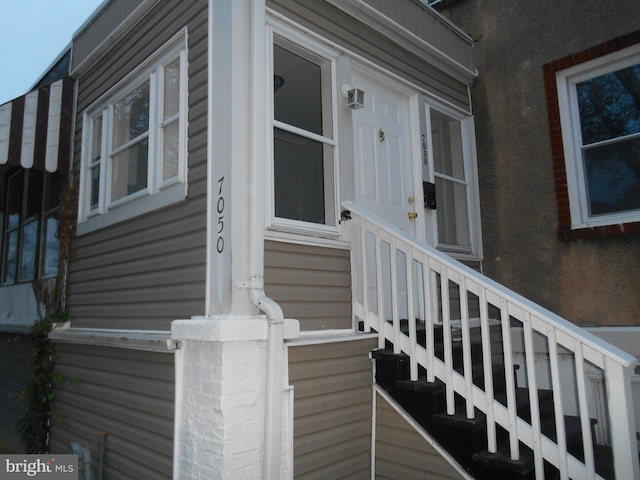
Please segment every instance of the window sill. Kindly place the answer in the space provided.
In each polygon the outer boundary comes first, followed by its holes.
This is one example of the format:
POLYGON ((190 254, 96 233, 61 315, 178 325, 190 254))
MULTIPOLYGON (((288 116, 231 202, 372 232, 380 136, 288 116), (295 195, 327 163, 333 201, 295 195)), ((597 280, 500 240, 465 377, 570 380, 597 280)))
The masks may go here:
POLYGON ((130 349, 157 352, 171 353, 176 349, 176 345, 169 331, 149 331, 127 330, 79 329, 72 328, 69 322, 55 325, 52 331, 49 335, 49 339, 55 342, 130 349))
POLYGON ((558 230, 558 235, 559 241, 563 242, 576 240, 600 238, 613 237, 625 235, 640 234, 640 222, 632 222, 619 224, 570 229, 568 228, 562 228, 558 230))
POLYGON ((185 199, 187 195, 187 183, 177 183, 168 187, 153 195, 146 195, 118 205, 112 208, 107 212, 103 214, 96 214, 77 224, 77 235, 81 235, 95 231, 100 229, 153 211, 181 201, 185 199))

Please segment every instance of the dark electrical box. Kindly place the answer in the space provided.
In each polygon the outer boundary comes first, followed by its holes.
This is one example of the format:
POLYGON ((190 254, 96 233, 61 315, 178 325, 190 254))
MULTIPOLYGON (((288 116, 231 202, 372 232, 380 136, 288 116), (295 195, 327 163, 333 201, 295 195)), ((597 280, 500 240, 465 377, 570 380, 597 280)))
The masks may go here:
POLYGON ((423 181, 424 208, 429 209, 436 209, 436 187, 435 183, 432 183, 423 181))

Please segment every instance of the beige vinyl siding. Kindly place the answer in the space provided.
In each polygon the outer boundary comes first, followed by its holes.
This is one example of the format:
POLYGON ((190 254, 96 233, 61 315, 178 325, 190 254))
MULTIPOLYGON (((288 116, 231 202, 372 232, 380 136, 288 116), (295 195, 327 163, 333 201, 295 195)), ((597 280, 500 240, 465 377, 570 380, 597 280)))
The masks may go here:
POLYGON ((345 249, 311 246, 273 241, 266 241, 265 246, 265 292, 281 305, 286 318, 293 318, 299 320, 301 330, 343 329, 352 327, 351 304, 350 251, 345 249))
POLYGON ((381 396, 376 394, 376 435, 375 450, 376 454, 375 467, 375 478, 379 480, 422 480, 426 479, 435 480, 442 480, 463 479, 464 477, 457 471, 381 396))
POLYGON ((171 320, 202 314, 204 310, 205 280, 206 221, 207 47, 207 3, 167 0, 159 3, 103 57, 78 79, 78 112, 75 136, 75 172, 78 179, 82 132, 82 114, 97 99, 186 25, 188 29, 189 92, 188 141, 188 198, 184 201, 78 237, 74 240, 69 279, 69 308, 75 327, 150 329, 169 329, 171 320))
POLYGON ((20 392, 28 380, 31 363, 31 343, 30 336, 16 333, 0 333, 0 453, 23 453, 23 447, 16 429, 16 422, 26 414, 27 400, 20 398, 20 392))
POLYGON ((471 39, 459 29, 450 25, 444 18, 433 12, 416 0, 396 0, 391 2, 387 0, 364 0, 365 2, 431 45, 455 62, 472 72, 475 70, 474 52, 471 39))
POLYGON ((76 66, 86 59, 102 42, 104 42, 117 26, 121 24, 144 0, 112 0, 90 18, 86 22, 81 31, 77 32, 73 40, 72 61, 72 65, 76 66))
MULTIPOLYGON (((408 80, 414 84, 463 109, 470 111, 470 99, 467 84, 451 76, 411 51, 405 50, 373 28, 361 22, 325 1, 313 0, 302 2, 295 2, 291 0, 268 0, 267 6, 344 48, 408 80)), ((424 33, 428 25, 444 34, 439 23, 432 25, 437 20, 421 12, 419 19, 424 20, 425 24, 421 29, 424 33)), ((405 10, 410 0, 399 2, 393 1, 403 6, 396 6, 396 10, 405 10)), ((449 42, 464 42, 458 37, 452 34, 446 36, 449 42)), ((470 45, 464 45, 470 49, 470 45)))
POLYGON ((289 380, 294 389, 294 476, 297 480, 320 479, 370 479, 371 443, 372 363, 367 354, 377 345, 374 337, 356 340, 308 345, 290 344, 288 349, 289 363, 289 380))
POLYGON ((56 344, 58 355, 56 365, 57 371, 65 376, 65 381, 57 383, 55 389, 54 420, 52 424, 50 450, 54 453, 67 453, 70 442, 77 442, 83 445, 92 445, 98 438, 98 432, 105 430, 108 434, 105 453, 105 479, 134 480, 145 478, 170 479, 172 475, 174 396, 174 355, 170 353, 149 352, 103 347, 66 344, 56 344))

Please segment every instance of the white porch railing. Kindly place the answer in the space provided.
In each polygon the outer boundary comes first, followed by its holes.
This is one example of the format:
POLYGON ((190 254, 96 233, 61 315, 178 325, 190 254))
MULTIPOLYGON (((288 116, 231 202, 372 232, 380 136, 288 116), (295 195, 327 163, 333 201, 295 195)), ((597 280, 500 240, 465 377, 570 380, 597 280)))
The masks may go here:
POLYGON ((497 452, 497 428, 501 427, 508 432, 510 455, 514 461, 520 458, 520 442, 532 449, 537 479, 544 478, 544 460, 555 466, 563 479, 601 478, 595 470, 587 376, 599 371, 606 383, 607 417, 601 421, 608 422, 616 480, 640 479, 630 377, 635 358, 427 245, 419 243, 395 227, 378 219, 351 203, 342 206, 352 213, 344 225, 352 245, 353 311, 355 325, 378 332, 380 348, 391 343, 396 353, 403 352, 410 357, 411 380, 416 380, 423 368, 429 383, 438 379, 445 383, 446 410, 448 414, 455 414, 455 393, 464 398, 467 418, 473 418, 477 409, 486 415, 488 451, 497 452), (521 418, 516 409, 516 386, 512 340, 520 334, 524 348, 523 365, 530 405, 530 420, 521 418), (538 391, 542 383, 553 392, 556 438, 552 439, 543 433, 538 391), (567 452, 565 414, 572 414, 580 419, 584 452, 584 462, 567 452), (480 335, 481 359, 484 381, 479 386, 472 376, 472 333, 480 335), (493 377, 504 374, 507 401, 496 398, 493 391, 493 377), (442 350, 436 351, 435 324, 442 325, 442 350), (462 362, 454 366, 453 345, 462 344, 462 362), (540 365, 540 350, 545 351, 546 365, 540 365), (496 328, 501 337, 496 343, 496 328), (419 330, 425 339, 418 341, 419 330))

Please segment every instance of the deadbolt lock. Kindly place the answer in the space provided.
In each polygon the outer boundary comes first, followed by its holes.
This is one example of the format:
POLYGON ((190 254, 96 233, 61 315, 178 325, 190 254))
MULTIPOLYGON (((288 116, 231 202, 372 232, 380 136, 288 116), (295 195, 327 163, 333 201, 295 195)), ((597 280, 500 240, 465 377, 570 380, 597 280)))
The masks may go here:
POLYGON ((418 215, 416 212, 408 212, 408 218, 411 220, 417 219, 418 215))
POLYGON ((415 197, 413 196, 409 196, 407 200, 409 205, 413 205, 415 202, 415 197))

